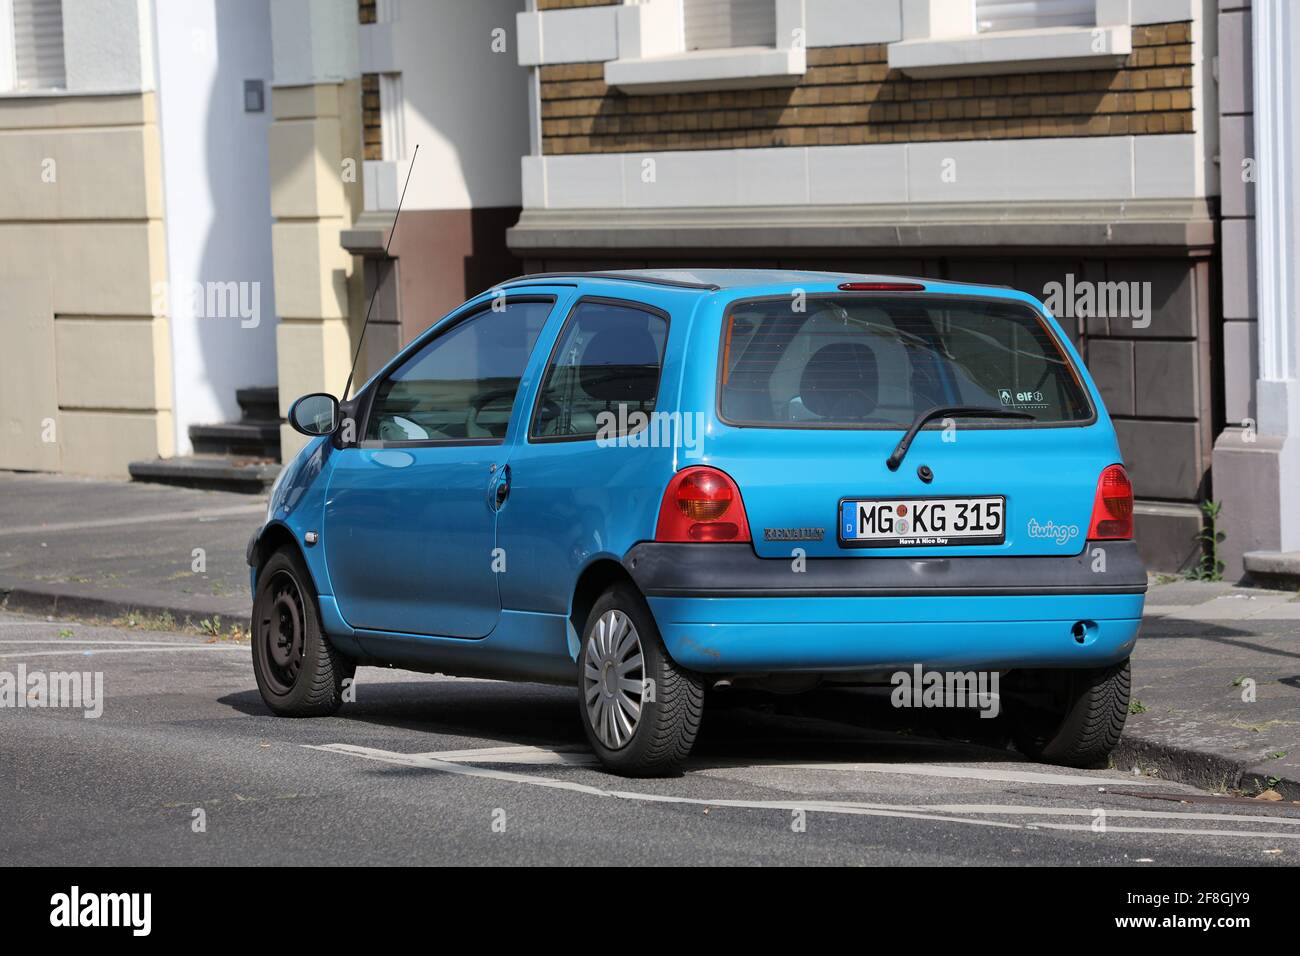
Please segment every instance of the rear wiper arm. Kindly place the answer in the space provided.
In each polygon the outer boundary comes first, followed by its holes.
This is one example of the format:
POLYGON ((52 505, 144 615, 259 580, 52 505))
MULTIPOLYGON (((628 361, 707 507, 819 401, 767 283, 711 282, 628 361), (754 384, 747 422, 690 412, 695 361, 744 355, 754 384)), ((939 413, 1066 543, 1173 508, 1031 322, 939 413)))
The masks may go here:
POLYGON ((917 434, 927 423, 937 418, 962 416, 966 417, 1035 419, 1034 414, 998 407, 987 407, 964 405, 936 406, 919 413, 886 461, 886 466, 892 471, 897 470, 917 434))

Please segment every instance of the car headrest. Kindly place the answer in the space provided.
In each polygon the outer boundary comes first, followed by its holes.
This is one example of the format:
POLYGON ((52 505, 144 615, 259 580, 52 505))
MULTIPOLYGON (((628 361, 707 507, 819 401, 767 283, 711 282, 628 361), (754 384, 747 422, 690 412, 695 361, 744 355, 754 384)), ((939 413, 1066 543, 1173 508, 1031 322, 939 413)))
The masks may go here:
POLYGON ((580 384, 583 390, 594 399, 607 402, 639 403, 652 401, 656 395, 660 369, 660 354, 654 338, 647 329, 629 330, 603 330, 596 333, 586 347, 581 358, 580 384))
POLYGON ((823 418, 849 420, 866 418, 875 408, 878 401, 879 375, 874 351, 862 343, 840 342, 826 345, 812 355, 803 371, 800 386, 800 397, 804 408, 823 418))

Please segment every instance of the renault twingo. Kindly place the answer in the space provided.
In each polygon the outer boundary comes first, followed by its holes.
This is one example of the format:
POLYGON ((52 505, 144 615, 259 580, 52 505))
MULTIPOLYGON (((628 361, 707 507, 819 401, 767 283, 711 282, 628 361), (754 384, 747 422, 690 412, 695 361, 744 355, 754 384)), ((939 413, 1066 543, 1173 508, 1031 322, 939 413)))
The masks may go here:
POLYGON ((1128 710, 1129 662, 1142 616, 1146 576, 1133 539, 1133 493, 1102 399, 1068 338, 1038 300, 1019 291, 936 280, 759 270, 663 270, 527 276, 490 289, 445 317, 400 352, 348 402, 315 393, 293 404, 289 423, 313 439, 282 471, 248 551, 254 597, 252 652, 259 690, 273 712, 287 716, 330 715, 341 705, 343 682, 359 664, 573 686, 586 737, 607 769, 625 775, 663 775, 679 769, 699 731, 707 691, 717 683, 881 683, 912 669, 996 675, 1012 740, 1031 758, 1081 767, 1100 763, 1117 743, 1128 710))

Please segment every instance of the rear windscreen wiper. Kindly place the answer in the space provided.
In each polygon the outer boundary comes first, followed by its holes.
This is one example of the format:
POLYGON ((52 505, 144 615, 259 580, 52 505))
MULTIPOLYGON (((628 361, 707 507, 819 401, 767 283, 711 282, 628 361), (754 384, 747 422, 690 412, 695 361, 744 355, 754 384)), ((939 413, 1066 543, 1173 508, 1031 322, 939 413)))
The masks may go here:
POLYGON ((1031 413, 998 407, 986 407, 963 405, 935 406, 918 414, 887 460, 885 465, 892 471, 897 470, 918 432, 929 422, 937 418, 962 416, 963 417, 1008 418, 1034 420, 1035 416, 1031 413))

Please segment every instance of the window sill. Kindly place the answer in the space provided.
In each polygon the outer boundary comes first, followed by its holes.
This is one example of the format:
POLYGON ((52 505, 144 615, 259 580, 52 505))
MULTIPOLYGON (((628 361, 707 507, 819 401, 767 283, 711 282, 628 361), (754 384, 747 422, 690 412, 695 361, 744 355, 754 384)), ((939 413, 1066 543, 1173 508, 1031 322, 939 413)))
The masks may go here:
POLYGON ((604 75, 605 83, 630 95, 779 87, 796 85, 806 72, 806 56, 803 48, 782 49, 759 47, 747 47, 722 50, 695 51, 656 58, 612 60, 605 63, 604 75))
POLYGON ((1130 26, 1106 26, 1102 27, 1062 27, 988 33, 967 37, 933 38, 900 41, 888 45, 889 67, 915 77, 946 77, 1035 72, 1051 72, 1119 67, 1132 51, 1130 26))

